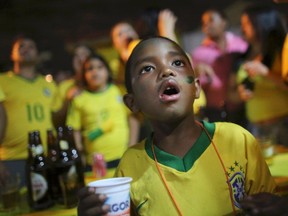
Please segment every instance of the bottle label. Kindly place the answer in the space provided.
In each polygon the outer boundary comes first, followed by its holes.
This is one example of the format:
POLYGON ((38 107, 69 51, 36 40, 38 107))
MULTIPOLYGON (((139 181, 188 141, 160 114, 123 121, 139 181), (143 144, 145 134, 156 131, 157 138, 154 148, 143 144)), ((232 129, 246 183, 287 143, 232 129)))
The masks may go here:
POLYGON ((33 146, 31 149, 33 157, 37 156, 35 155, 40 155, 44 153, 44 150, 42 145, 36 145, 38 146, 33 146))
POLYGON ((32 171, 31 176, 32 191, 33 197, 33 201, 38 201, 43 198, 46 194, 48 190, 48 184, 45 178, 40 174, 33 172, 32 171))
POLYGON ((68 150, 69 148, 69 143, 65 140, 60 140, 59 145, 61 150, 68 150))

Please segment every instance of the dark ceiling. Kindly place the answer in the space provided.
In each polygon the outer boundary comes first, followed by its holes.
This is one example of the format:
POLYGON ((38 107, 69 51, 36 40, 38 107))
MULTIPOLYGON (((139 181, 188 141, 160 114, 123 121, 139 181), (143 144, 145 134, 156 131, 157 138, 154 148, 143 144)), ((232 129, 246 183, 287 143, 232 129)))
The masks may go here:
MULTIPOLYGON (((9 59, 11 41, 14 36, 20 33, 27 33, 41 40, 42 49, 54 49, 64 46, 68 43, 71 43, 82 40, 102 41, 102 43, 109 43, 110 39, 109 35, 111 26, 121 20, 127 20, 136 21, 143 12, 145 8, 151 7, 170 8, 178 16, 177 27, 178 32, 187 32, 192 31, 199 26, 201 13, 206 9, 210 7, 224 9, 238 1, 228 0, 143 0, 139 1, 135 0, 0 0, 0 25, 1 29, 0 36, 0 64, 9 59)), ((241 2, 258 2, 261 4, 265 2, 272 4, 272 0, 238 0, 241 2)), ((288 4, 275 5, 280 11, 288 11, 288 4)))

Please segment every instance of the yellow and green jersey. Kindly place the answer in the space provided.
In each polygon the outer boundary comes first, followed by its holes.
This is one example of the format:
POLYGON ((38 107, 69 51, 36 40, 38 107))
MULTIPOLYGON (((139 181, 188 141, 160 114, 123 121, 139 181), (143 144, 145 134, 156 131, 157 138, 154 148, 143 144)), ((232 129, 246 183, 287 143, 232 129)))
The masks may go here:
POLYGON ((73 79, 68 79, 63 81, 58 85, 57 92, 54 97, 53 100, 52 107, 52 111, 56 112, 56 111, 60 110, 63 105, 64 102, 66 97, 67 92, 71 87, 75 85, 75 80, 73 79))
POLYGON ((86 160, 88 165, 92 165, 92 159, 93 153, 102 153, 106 161, 111 161, 121 158, 128 145, 128 137, 129 133, 127 119, 127 113, 125 110, 124 105, 120 91, 115 85, 111 84, 105 91, 94 93, 85 90, 79 95, 73 99, 67 118, 67 125, 71 125, 76 130, 81 131, 83 137, 85 150, 86 150, 86 160), (90 137, 92 133, 96 136, 92 139, 90 137))
MULTIPOLYGON (((278 86, 277 84, 270 80, 270 78, 261 76, 257 76, 252 78, 255 83, 255 88, 253 91, 253 97, 245 102, 247 115, 248 119, 253 123, 256 123, 272 119, 274 119, 288 115, 288 91, 285 89, 278 86)), ((269 72, 274 74, 280 77, 282 76, 281 71, 281 65, 280 58, 276 58, 272 68, 269 72)), ((241 67, 237 75, 238 83, 240 83, 248 76, 246 71, 241 67)))
MULTIPOLYGON (((208 131, 224 164, 225 169, 222 167, 221 162, 210 140, 204 131, 186 155, 182 158, 172 155, 161 150, 155 146, 155 153, 161 169, 165 177, 168 186, 181 211, 184 216, 196 215, 229 215, 233 214, 233 205, 238 212, 240 207, 239 201, 245 196, 262 191, 273 192, 275 188, 275 183, 263 158, 259 147, 253 136, 248 132, 236 124, 228 123, 213 123, 203 122, 205 127, 208 131), (229 187, 232 189, 232 198, 230 198, 229 187), (230 186, 226 182, 226 175, 230 186)), ((133 178, 130 191, 131 199, 138 215, 177 215, 177 211, 160 176, 156 166, 151 148, 152 138, 152 136, 139 144, 128 149, 124 154, 115 174, 117 176, 128 176, 133 178)))
POLYGON ((1 159, 5 160, 26 159, 28 155, 27 144, 28 146, 28 132, 34 130, 40 130, 42 141, 46 150, 46 131, 48 128, 52 128, 51 115, 51 107, 52 99, 56 89, 55 83, 46 81, 42 75, 38 75, 35 79, 31 80, 26 79, 10 71, 0 75, 0 85, 5 96, 4 102, 4 106, 7 116, 7 126, 3 142, 1 144, 0 151, 1 159))
POLYGON ((3 102, 5 100, 5 96, 3 91, 1 87, 1 84, 0 86, 0 102, 3 102))

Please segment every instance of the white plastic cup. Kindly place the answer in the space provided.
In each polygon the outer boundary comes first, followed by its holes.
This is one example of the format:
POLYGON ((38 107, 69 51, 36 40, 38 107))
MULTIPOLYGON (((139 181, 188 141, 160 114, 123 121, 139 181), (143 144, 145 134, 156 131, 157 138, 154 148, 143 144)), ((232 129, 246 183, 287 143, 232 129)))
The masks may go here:
POLYGON ((94 181, 89 183, 88 186, 94 188, 95 188, 95 193, 98 194, 105 194, 107 197, 105 204, 110 206, 110 209, 107 215, 108 216, 130 216, 130 183, 133 179, 130 177, 118 177, 114 178, 110 178, 94 181))

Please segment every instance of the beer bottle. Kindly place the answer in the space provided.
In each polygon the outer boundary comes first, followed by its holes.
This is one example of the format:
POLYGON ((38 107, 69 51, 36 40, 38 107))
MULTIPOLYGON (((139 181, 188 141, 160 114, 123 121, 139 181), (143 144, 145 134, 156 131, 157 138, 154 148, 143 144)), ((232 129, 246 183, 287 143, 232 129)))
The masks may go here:
POLYGON ((51 196, 53 200, 57 202, 58 200, 61 196, 61 190, 60 185, 58 180, 58 176, 56 166, 59 156, 59 150, 56 143, 56 139, 53 133, 53 131, 52 129, 48 129, 47 132, 47 146, 48 144, 47 160, 49 165, 48 174, 49 191, 51 196))
POLYGON ((69 152, 72 160, 75 162, 76 170, 78 178, 78 187, 79 189, 85 186, 84 171, 84 167, 83 165, 81 156, 76 146, 74 136, 74 131, 72 127, 70 126, 66 126, 66 132, 67 138, 69 145, 69 152))
POLYGON ((68 141, 65 136, 63 127, 58 127, 57 132, 57 144, 59 151, 59 155, 58 160, 56 164, 57 174, 58 172, 58 178, 62 193, 60 198, 59 201, 60 204, 64 204, 67 208, 74 207, 76 206, 78 202, 77 196, 78 186, 77 188, 78 177, 77 175, 75 161, 70 157, 69 150, 69 145, 68 141))
POLYGON ((28 137, 28 152, 29 158, 28 156, 26 167, 27 182, 28 196, 28 200, 29 204, 32 209, 37 210, 45 209, 53 205, 53 202, 50 195, 48 191, 49 187, 47 179, 48 175, 47 171, 48 169, 48 165, 46 159, 44 155, 44 151, 39 131, 35 131, 33 132, 29 132, 28 137))

